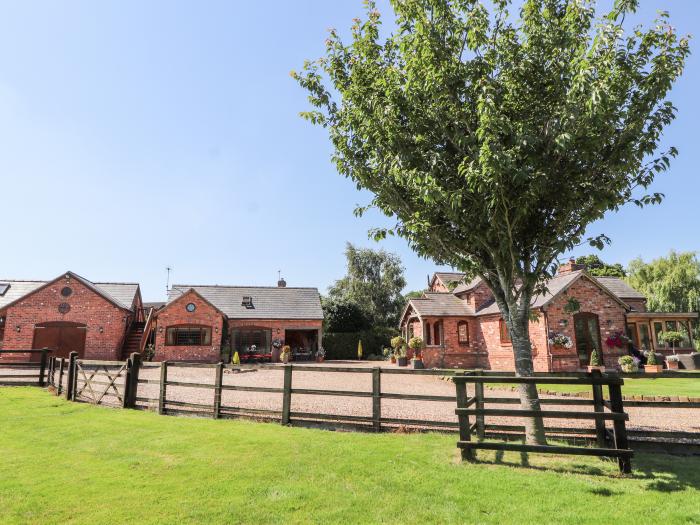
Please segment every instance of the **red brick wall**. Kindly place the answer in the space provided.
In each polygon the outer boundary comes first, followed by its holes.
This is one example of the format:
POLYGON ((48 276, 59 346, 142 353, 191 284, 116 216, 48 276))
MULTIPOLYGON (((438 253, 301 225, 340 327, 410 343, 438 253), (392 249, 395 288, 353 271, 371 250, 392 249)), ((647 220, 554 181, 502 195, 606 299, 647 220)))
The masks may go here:
POLYGON ((197 294, 191 291, 186 293, 160 310, 157 315, 156 326, 155 351, 154 361, 170 360, 175 361, 198 361, 215 363, 220 360, 224 316, 215 308, 197 294), (165 344, 167 327, 177 325, 199 325, 212 327, 211 344, 204 346, 170 346, 165 344), (195 312, 188 312, 185 307, 189 303, 194 303, 196 307, 195 312))
POLYGON ((625 333, 626 320, 625 309, 616 301, 585 277, 577 280, 566 292, 559 295, 546 309, 546 313, 550 330, 570 337, 574 343, 572 349, 558 348, 550 348, 552 371, 574 371, 581 368, 575 347, 574 315, 565 313, 564 309, 569 298, 576 298, 581 304, 580 312, 590 312, 598 315, 601 334, 601 349, 606 367, 616 368, 618 358, 627 352, 625 348, 620 349, 608 347, 605 342, 608 337, 616 332, 625 333), (561 326, 560 320, 566 319, 566 326, 561 326))
MULTIPOLYGON (((478 322, 475 318, 449 317, 441 318, 443 334, 444 349, 439 346, 439 342, 423 349, 423 359, 427 368, 482 368, 486 366, 485 353, 474 344, 476 335, 478 331, 478 322), (458 324, 462 321, 468 322, 469 340, 467 344, 459 343, 458 332, 458 324)), ((429 322, 432 331, 435 322, 441 320, 438 318, 426 318, 425 322, 429 322)))
MULTIPOLYGON (((120 358, 121 346, 127 324, 126 319, 131 313, 115 305, 77 280, 63 278, 30 294, 8 308, 6 312, 6 327, 3 345, 3 349, 31 349, 33 341, 35 324, 46 322, 61 321, 75 322, 87 325, 84 358, 89 359, 115 360, 120 358), (74 292, 66 298, 59 294, 63 286, 70 286, 74 292), (70 311, 62 315, 57 308, 62 303, 70 304, 70 311), (15 330, 18 324, 21 331, 15 330)), ((28 354, 6 354, 0 358, 18 360, 28 360, 28 354)))
MULTIPOLYGON (((515 368, 512 344, 506 343, 501 343, 500 332, 500 314, 479 317, 479 323, 476 343, 478 348, 487 354, 486 362, 483 367, 487 369, 513 371, 515 368)), ((538 321, 530 321, 529 326, 530 340, 532 345, 533 363, 535 371, 549 371, 549 362, 547 351, 546 322, 543 315, 539 314, 538 321)))

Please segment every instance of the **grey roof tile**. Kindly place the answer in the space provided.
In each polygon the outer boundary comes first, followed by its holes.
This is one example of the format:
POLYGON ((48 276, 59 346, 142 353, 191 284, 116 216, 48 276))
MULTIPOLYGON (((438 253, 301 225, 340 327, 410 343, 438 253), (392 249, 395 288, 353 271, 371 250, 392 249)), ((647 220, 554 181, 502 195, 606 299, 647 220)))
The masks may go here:
POLYGON ((466 301, 459 299, 451 293, 425 292, 423 297, 410 300, 410 304, 420 316, 464 316, 473 315, 474 311, 470 308, 466 301))
POLYGON ((178 285, 172 286, 168 296, 168 304, 190 289, 194 290, 220 310, 230 319, 324 319, 318 289, 314 288, 225 286, 215 285, 178 285), (252 297, 253 308, 247 308, 241 304, 244 296, 252 297))
POLYGON ((599 282, 619 298, 622 299, 647 299, 644 295, 630 286, 630 285, 620 278, 614 277, 593 277, 599 282))

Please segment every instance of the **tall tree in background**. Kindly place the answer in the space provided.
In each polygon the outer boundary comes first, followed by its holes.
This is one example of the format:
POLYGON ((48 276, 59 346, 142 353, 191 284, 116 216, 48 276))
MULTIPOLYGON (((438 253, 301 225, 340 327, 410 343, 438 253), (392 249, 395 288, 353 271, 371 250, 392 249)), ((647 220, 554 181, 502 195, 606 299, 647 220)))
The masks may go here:
POLYGON ((347 268, 347 275, 335 283, 329 290, 329 299, 342 303, 351 303, 357 305, 362 311, 373 327, 395 327, 405 303, 405 299, 401 293, 406 284, 403 267, 399 257, 383 250, 374 250, 366 248, 358 248, 349 243, 346 248, 347 268))
MULTIPOLYGON (((656 174, 667 169, 675 149, 656 155, 663 128, 673 120, 676 109, 664 98, 682 70, 689 51, 686 38, 679 38, 663 12, 649 28, 624 32, 623 21, 638 6, 638 0, 616 0, 611 12, 598 18, 594 2, 583 0, 523 0, 518 18, 509 13, 510 0, 491 0, 491 11, 478 0, 392 0, 396 30, 386 39, 380 38, 381 17, 373 1, 368 0, 365 20, 355 19, 348 45, 331 29, 323 59, 306 62, 303 72, 293 73, 316 108, 301 115, 328 129, 338 171, 375 195, 370 205, 396 220, 394 228, 373 230, 375 239, 394 233, 404 236, 415 251, 438 262, 481 277, 491 290, 512 338, 516 373, 520 376, 534 375, 528 324, 531 300, 552 273, 558 256, 583 242, 587 225, 629 202, 642 206, 660 201, 662 195, 644 193, 656 174)), ((545 443, 543 419, 535 418, 526 421, 526 435, 529 443, 545 443)), ((520 395, 523 408, 540 409, 535 385, 522 385, 520 395)), ((601 236, 588 241, 600 249, 608 237, 601 236)))
POLYGON ((626 274, 624 267, 619 263, 610 264, 603 262, 596 254, 590 254, 592 255, 581 256, 575 259, 576 264, 580 264, 585 265, 586 269, 591 275, 603 277, 615 277, 624 278, 626 274))
POLYGON ((633 259, 628 266, 629 275, 628 280, 630 285, 644 294, 647 298, 647 306, 650 311, 669 312, 679 312, 686 311, 691 312, 700 311, 700 262, 694 252, 684 252, 678 253, 672 250, 667 257, 657 258, 646 264, 641 258, 633 259))

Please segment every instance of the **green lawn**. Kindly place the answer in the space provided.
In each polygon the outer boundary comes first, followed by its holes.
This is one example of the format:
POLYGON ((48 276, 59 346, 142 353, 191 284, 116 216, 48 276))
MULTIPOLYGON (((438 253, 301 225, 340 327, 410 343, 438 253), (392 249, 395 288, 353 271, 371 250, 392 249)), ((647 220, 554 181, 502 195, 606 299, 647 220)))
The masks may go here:
MULTIPOLYGON (((642 378, 624 378, 624 384, 622 387, 622 393, 627 396, 638 395, 663 396, 677 396, 700 397, 700 377, 676 378, 642 378)), ((558 392, 591 392, 591 387, 587 385, 552 385, 542 384, 537 386, 541 389, 558 392)), ((513 385, 499 384, 491 384, 492 387, 498 387, 511 388, 513 385)), ((606 396, 607 398, 607 388, 603 387, 606 396)))
POLYGON ((132 410, 117 410, 67 402, 36 388, 0 388, 0 523, 112 523, 411 523, 439 522, 528 523, 700 523, 700 458, 640 454, 634 460, 635 475, 620 478, 614 463, 593 458, 529 456, 529 466, 523 466, 521 455, 509 454, 502 458, 482 452, 479 464, 460 464, 453 434, 379 434, 346 433, 283 427, 277 424, 170 417, 132 410))

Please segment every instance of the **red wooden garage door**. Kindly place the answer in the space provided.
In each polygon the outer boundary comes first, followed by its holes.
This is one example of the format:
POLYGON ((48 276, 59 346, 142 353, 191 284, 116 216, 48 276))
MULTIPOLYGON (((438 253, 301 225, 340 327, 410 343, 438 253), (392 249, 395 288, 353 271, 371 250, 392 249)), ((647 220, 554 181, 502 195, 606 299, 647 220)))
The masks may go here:
POLYGON ((86 326, 83 324, 68 322, 48 322, 35 325, 34 337, 32 347, 35 349, 48 348, 53 351, 50 355, 57 357, 62 357, 67 358, 70 352, 78 352, 78 358, 84 358, 86 330, 86 326))

